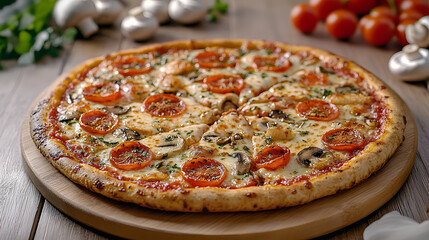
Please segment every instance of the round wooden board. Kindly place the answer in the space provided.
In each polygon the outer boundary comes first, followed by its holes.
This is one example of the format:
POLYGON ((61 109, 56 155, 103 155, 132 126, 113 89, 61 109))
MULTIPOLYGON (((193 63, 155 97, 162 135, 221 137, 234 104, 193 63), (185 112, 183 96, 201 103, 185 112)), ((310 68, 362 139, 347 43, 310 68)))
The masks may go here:
POLYGON ((277 210, 254 212, 232 213, 189 213, 167 212, 148 209, 132 204, 115 201, 94 193, 72 182, 52 166, 41 154, 33 142, 30 134, 29 121, 30 111, 26 114, 21 131, 21 149, 27 173, 37 188, 48 201, 65 214, 82 223, 104 232, 126 238, 135 239, 140 237, 159 239, 220 239, 258 239, 304 239, 320 236, 337 230, 353 223, 365 217, 383 205, 397 193, 407 178, 412 169, 417 149, 417 130, 415 122, 410 110, 406 108, 407 124, 405 132, 405 140, 394 155, 382 169, 368 179, 351 189, 299 206, 277 210))

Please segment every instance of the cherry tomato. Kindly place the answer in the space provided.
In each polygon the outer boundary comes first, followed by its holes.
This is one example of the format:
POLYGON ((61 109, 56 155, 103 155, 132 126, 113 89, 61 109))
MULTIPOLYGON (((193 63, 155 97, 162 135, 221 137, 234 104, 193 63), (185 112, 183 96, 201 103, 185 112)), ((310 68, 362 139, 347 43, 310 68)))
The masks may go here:
POLYGON ((311 120, 324 121, 330 121, 335 119, 339 117, 339 112, 338 108, 333 104, 322 100, 314 99, 310 99, 312 100, 308 100, 301 102, 296 106, 296 110, 299 114, 301 116, 311 120))
POLYGON ((408 42, 406 38, 405 32, 406 26, 411 25, 409 24, 413 24, 418 20, 412 19, 408 19, 401 22, 400 23, 396 28, 396 34, 398 41, 401 45, 402 46, 404 46, 408 44, 408 42))
POLYGON ((256 158, 255 163, 257 169, 264 168, 272 170, 275 170, 280 167, 285 166, 289 163, 290 157, 290 151, 289 149, 285 147, 275 146, 267 146, 269 147, 265 147, 262 151, 258 153, 256 158))
POLYGON ((297 29, 303 33, 311 33, 316 27, 318 22, 318 18, 315 10, 312 8, 307 4, 298 4, 292 8, 291 15, 291 20, 296 29, 297 29))
POLYGON ((427 1, 428 0, 404 0, 400 3, 399 8, 400 12, 403 12, 408 10, 412 10, 417 11, 423 14, 424 16, 429 15, 429 5, 427 1))
POLYGON ((106 134, 113 131, 116 127, 117 126, 119 121, 117 116, 116 115, 112 113, 108 113, 100 110, 93 110, 86 112, 81 115, 79 120, 79 124, 82 129, 88 132, 96 134, 106 134))
POLYGON ((351 37, 354 33, 356 29, 358 22, 358 20, 356 16, 353 12, 347 10, 341 9, 340 10, 336 10, 329 14, 327 18, 326 19, 326 27, 330 35, 338 39, 347 39, 351 37))
POLYGON ((227 174, 227 170, 223 164, 213 159, 209 158, 199 158, 195 159, 189 160, 182 166, 182 172, 181 170, 182 175, 186 182, 194 186, 203 187, 211 186, 209 187, 219 186, 225 179, 227 174))
POLYGON ((116 71, 120 74, 126 76, 131 76, 144 74, 148 73, 152 71, 152 67, 142 59, 137 58, 132 56, 118 56, 111 64, 111 65, 115 71, 116 71))
POLYGON ((352 128, 340 128, 342 129, 337 129, 331 130, 327 132, 322 136, 322 140, 326 146, 327 145, 330 148, 336 150, 343 150, 350 151, 360 147, 364 145, 364 138, 361 133, 357 130, 352 128))
POLYGON ((309 4, 315 11, 319 20, 325 20, 328 15, 333 11, 339 9, 340 9, 344 6, 343 5, 341 0, 310 0, 309 3, 309 4))
POLYGON ((318 74, 316 74, 312 71, 307 71, 305 74, 301 75, 300 79, 300 83, 304 85, 305 86, 324 85, 326 85, 328 82, 326 75, 322 73, 318 74))
POLYGON ((228 54, 227 53, 210 51, 200 52, 196 57, 195 55, 194 61, 199 68, 219 68, 234 67, 236 64, 236 57, 228 54))
POLYGON ((371 10, 371 11, 369 15, 375 17, 386 17, 390 19, 395 23, 398 21, 397 18, 397 17, 392 11, 390 8, 391 7, 383 6, 378 6, 371 10))
POLYGON ((285 57, 281 56, 277 57, 257 56, 253 58, 253 67, 256 69, 264 71, 278 72, 282 72, 286 71, 290 68, 291 64, 289 60, 285 57))
POLYGON ((387 44, 391 40, 395 33, 395 26, 394 22, 390 19, 385 17, 375 17, 369 16, 361 26, 361 31, 365 41, 375 46, 379 46, 387 44))
POLYGON ((418 20, 424 16, 423 14, 417 11, 411 9, 409 10, 403 11, 399 16, 399 22, 402 22, 408 19, 411 19, 418 20))
POLYGON ((122 170, 135 170, 142 169, 149 165, 153 158, 153 154, 149 147, 140 143, 136 141, 126 141, 113 149, 110 153, 109 159, 111 164, 115 167, 122 170))
POLYGON ((111 82, 107 82, 109 83, 104 83, 95 85, 91 85, 84 88, 82 93, 83 93, 84 98, 89 101, 101 103, 108 102, 116 101, 117 100, 121 97, 121 91, 119 85, 111 82))
POLYGON ((204 79, 204 83, 208 90, 213 92, 222 94, 229 93, 234 93, 239 94, 243 88, 244 88, 245 84, 244 80, 240 77, 239 76, 220 74, 216 74, 218 75, 213 75, 209 76, 204 79))
POLYGON ((349 0, 345 3, 345 7, 348 11, 349 10, 358 15, 366 14, 367 13, 377 5, 377 0, 349 0))
POLYGON ((182 115, 186 111, 186 106, 184 102, 176 96, 168 94, 157 94, 148 97, 143 103, 144 111, 145 111, 153 116, 166 118, 175 117, 182 115))

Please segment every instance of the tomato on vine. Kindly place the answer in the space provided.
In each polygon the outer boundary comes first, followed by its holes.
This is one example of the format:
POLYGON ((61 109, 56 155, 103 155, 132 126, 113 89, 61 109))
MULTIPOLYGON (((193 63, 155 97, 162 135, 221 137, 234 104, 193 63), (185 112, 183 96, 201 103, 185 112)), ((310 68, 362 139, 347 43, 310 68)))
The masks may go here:
POLYGON ((311 33, 316 27, 318 22, 318 18, 314 9, 307 4, 298 4, 292 8, 291 15, 291 20, 294 26, 300 31, 304 33, 311 33))

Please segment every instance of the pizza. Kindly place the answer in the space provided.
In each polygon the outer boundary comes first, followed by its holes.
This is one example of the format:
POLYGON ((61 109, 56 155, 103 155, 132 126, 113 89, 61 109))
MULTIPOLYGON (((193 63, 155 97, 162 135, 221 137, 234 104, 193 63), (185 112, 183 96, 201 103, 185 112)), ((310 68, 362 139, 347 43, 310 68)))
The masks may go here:
POLYGON ((30 126, 33 140, 46 159, 72 181, 107 197, 121 201, 135 203, 144 207, 169 211, 204 212, 258 211, 298 205, 350 188, 369 177, 386 163, 402 142, 406 122, 403 104, 397 95, 375 76, 352 62, 322 50, 309 47, 289 45, 277 42, 220 39, 215 40, 181 41, 150 45, 137 49, 123 51, 87 61, 61 77, 47 98, 40 101, 31 115, 30 126))

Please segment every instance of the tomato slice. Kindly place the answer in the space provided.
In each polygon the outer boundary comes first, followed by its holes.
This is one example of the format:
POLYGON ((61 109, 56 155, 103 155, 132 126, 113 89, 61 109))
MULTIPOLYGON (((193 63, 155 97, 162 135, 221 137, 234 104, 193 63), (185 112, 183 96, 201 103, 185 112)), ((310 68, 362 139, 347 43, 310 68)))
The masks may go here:
POLYGON ((126 76, 131 76, 144 74, 148 73, 152 71, 152 67, 142 59, 130 56, 121 56, 123 57, 119 57, 113 62, 111 64, 114 70, 118 71, 119 74, 126 76))
POLYGON ((204 68, 219 68, 234 67, 236 64, 236 57, 230 55, 226 53, 222 53, 211 51, 200 52, 196 57, 195 55, 194 61, 197 65, 197 67, 204 68))
POLYGON ((328 82, 326 75, 322 73, 320 74, 316 74, 312 71, 307 71, 306 73, 302 75, 300 79, 300 83, 306 86, 322 85, 326 85, 328 82))
POLYGON ((244 87, 245 87, 245 83, 243 79, 241 77, 237 76, 221 74, 217 74, 217 75, 208 76, 208 77, 204 79, 204 83, 209 91, 222 94, 229 93, 234 93, 239 94, 244 87))
POLYGON ((330 148, 336 150, 345 150, 350 151, 360 147, 364 145, 364 138, 362 134, 357 130, 352 128, 339 128, 341 129, 337 129, 331 130, 325 133, 322 137, 322 141, 330 148))
POLYGON ((108 113, 100 110, 93 110, 86 112, 80 116, 79 123, 82 129, 88 132, 96 134, 106 134, 114 130, 118 124, 119 121, 117 116, 116 115, 112 113, 108 113))
POLYGON ((115 167, 122 170, 136 170, 145 168, 152 161, 153 157, 152 150, 151 152, 150 148, 136 141, 126 141, 118 146, 111 150, 109 159, 111 164, 115 167))
POLYGON ((322 100, 316 99, 310 99, 312 100, 307 100, 299 103, 296 107, 296 110, 299 114, 301 116, 311 120, 324 121, 330 121, 335 119, 339 117, 339 111, 337 107, 333 104, 322 100))
POLYGON ((211 187, 215 186, 219 186, 225 179, 227 174, 227 170, 223 164, 213 159, 209 158, 199 158, 195 159, 189 160, 182 166, 182 176, 184 177, 185 181, 194 186, 204 187, 211 186, 211 187))
POLYGON ((158 117, 162 117, 166 118, 171 117, 176 117, 181 115, 186 111, 186 106, 184 102, 176 96, 168 94, 157 94, 148 97, 143 103, 144 111, 145 111, 153 116, 158 117))
POLYGON ((110 102, 118 100, 121 96, 121 90, 119 85, 111 82, 106 82, 108 83, 103 83, 95 85, 91 85, 84 88, 82 93, 83 93, 84 98, 89 101, 101 103, 108 102, 110 102))
POLYGON ((290 157, 290 151, 289 149, 285 147, 275 146, 267 146, 269 147, 265 147, 262 151, 257 154, 257 157, 255 162, 256 166, 257 169, 264 168, 272 170, 275 170, 280 167, 285 166, 289 163, 290 157))
POLYGON ((253 60, 253 64, 254 68, 260 70, 265 71, 278 72, 282 72, 286 71, 290 68, 291 64, 289 60, 287 58, 283 57, 275 57, 259 56, 255 56, 253 60))

